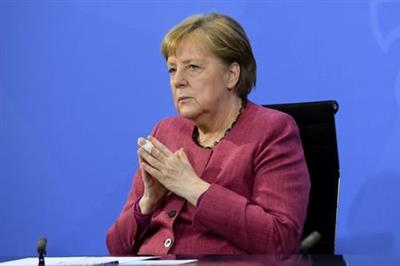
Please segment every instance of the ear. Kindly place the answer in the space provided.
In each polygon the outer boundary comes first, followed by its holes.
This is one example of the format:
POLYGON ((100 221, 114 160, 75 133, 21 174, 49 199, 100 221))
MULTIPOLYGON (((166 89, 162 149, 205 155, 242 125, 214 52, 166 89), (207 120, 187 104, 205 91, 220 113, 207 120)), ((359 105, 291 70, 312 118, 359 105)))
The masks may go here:
POLYGON ((229 90, 233 90, 237 84, 239 80, 240 76, 240 70, 241 72, 240 65, 236 62, 232 62, 228 67, 227 72, 227 76, 226 85, 228 89, 229 90))

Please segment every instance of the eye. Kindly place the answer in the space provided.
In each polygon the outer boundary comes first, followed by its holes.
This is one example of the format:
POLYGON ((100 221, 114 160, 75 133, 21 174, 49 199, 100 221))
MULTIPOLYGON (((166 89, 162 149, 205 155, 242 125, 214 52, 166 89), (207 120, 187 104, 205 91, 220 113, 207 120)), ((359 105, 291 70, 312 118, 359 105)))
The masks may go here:
POLYGON ((170 74, 174 74, 176 71, 177 70, 173 67, 169 67, 171 68, 168 68, 168 73, 170 74))
POLYGON ((192 64, 190 64, 186 67, 190 70, 196 70, 200 68, 198 65, 192 64))

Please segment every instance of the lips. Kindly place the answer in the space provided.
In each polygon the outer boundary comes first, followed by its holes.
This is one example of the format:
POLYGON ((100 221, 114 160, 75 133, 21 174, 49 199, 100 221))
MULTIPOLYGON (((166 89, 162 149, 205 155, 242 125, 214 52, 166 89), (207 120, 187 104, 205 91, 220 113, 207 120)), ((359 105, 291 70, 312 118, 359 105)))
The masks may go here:
POLYGON ((184 100, 189 99, 192 97, 185 96, 181 96, 179 97, 178 98, 178 102, 184 100))

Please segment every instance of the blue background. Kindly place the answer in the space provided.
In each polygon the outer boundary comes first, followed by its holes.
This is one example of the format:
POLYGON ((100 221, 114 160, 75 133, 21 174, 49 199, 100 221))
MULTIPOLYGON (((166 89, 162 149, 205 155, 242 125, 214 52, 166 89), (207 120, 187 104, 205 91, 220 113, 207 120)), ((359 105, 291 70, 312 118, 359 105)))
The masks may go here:
POLYGON ((106 254, 105 233, 121 210, 130 188, 131 178, 136 168, 136 139, 149 134, 156 121, 175 113, 169 87, 167 70, 159 48, 164 34, 174 25, 191 14, 218 11, 233 16, 243 25, 249 35, 258 64, 258 84, 250 99, 261 104, 336 99, 341 107, 336 117, 341 169, 341 180, 337 230, 337 253, 400 254, 399 202, 400 168, 400 1, 206 1, 14 1, 2 0, 0 6, 0 255, 35 256, 36 240, 41 236, 48 237, 48 255, 106 254))

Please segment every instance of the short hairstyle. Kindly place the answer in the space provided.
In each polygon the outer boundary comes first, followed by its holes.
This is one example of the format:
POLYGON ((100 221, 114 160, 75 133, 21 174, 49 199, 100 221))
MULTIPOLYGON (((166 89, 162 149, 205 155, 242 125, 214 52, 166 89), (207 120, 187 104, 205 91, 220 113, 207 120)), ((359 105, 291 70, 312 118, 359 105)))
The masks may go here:
POLYGON ((203 42, 209 50, 212 53, 226 64, 229 65, 234 62, 240 64, 240 77, 234 89, 237 95, 242 99, 247 99, 247 97, 256 83, 256 62, 247 36, 241 25, 231 17, 225 15, 214 13, 190 16, 174 27, 165 35, 161 45, 161 51, 166 60, 172 55, 175 55, 176 51, 188 37, 194 38, 203 42))

